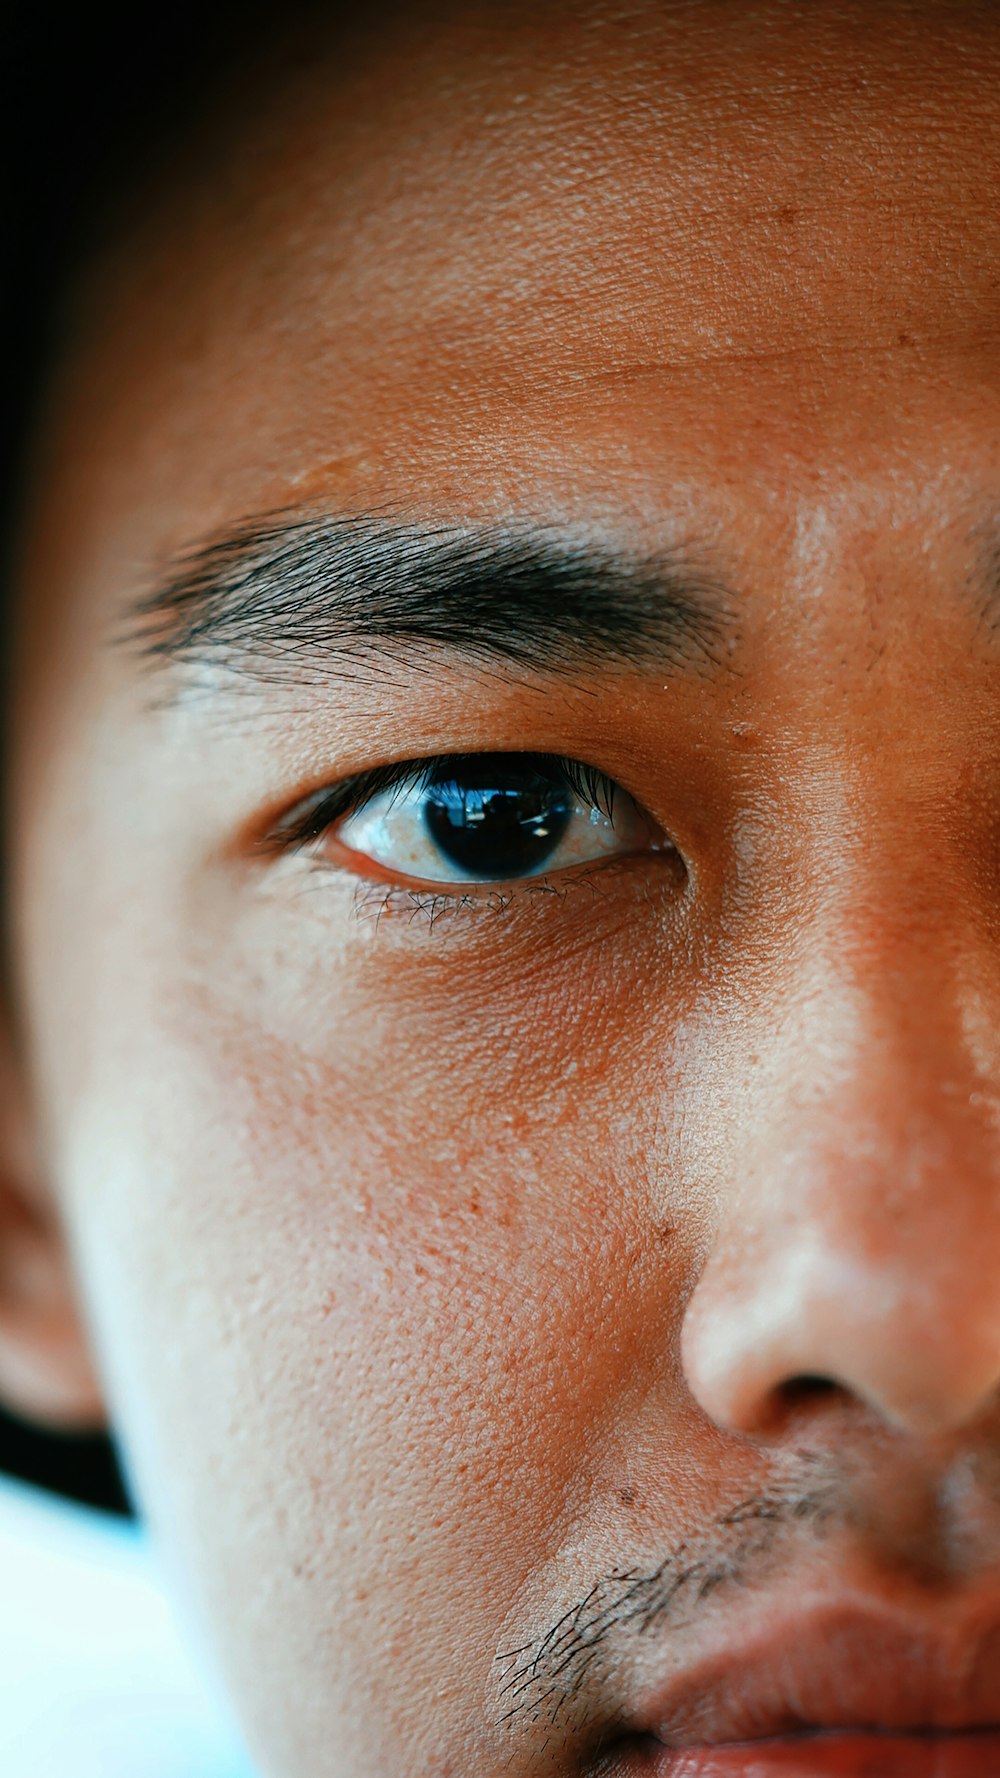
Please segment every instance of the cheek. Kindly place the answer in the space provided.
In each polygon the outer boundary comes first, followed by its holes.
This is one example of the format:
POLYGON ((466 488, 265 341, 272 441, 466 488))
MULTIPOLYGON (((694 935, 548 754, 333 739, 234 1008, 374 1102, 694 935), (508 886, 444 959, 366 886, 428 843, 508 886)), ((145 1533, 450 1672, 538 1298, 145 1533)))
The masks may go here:
MULTIPOLYGON (((680 1041, 695 970, 665 963, 664 914, 646 898, 585 900, 509 927, 484 923, 475 940, 383 928, 373 941, 316 895, 276 909, 269 897, 234 899, 227 881, 192 905, 150 892, 118 895, 114 922, 96 920, 74 1029, 48 1018, 44 1034, 53 1155, 115 1420, 139 1495, 214 1650, 261 1769, 290 1778, 329 1778, 331 1743, 348 1770, 449 1770, 486 1730, 494 1660, 514 1608, 579 1539, 580 1520, 607 1533, 609 1561, 641 1552, 641 1526, 616 1504, 652 1412, 661 1456, 645 1486, 650 1524, 675 1524, 700 1481, 674 1355, 692 1246, 657 1154, 687 1181, 678 1082, 692 1075, 693 1040, 680 1041)), ((37 953, 44 1006, 61 1005, 59 959, 39 943, 37 953)))
MULTIPOLYGON (((354 1761, 402 1770, 403 1750, 444 1731, 422 1708, 429 1688, 452 1687, 457 1700, 446 1734, 481 1732, 483 1704, 503 1623, 522 1586, 560 1547, 584 1499, 621 1480, 625 1409, 643 1367, 672 1413, 671 1359, 681 1252, 649 1249, 648 1206, 624 1177, 636 1139, 585 1113, 572 1095, 533 1094, 530 1116, 519 1104, 514 1072, 486 1062, 479 1031, 463 1066, 412 1068, 413 1038, 400 1028, 396 1045, 345 1036, 341 1056, 306 1054, 230 1013, 202 1008, 134 1018, 129 1094, 97 1054, 92 1089, 73 1120, 63 1167, 70 1217, 114 1411, 140 1496, 207 1626, 242 1714, 277 1771, 304 1772, 333 1732, 354 1761), (374 1695, 389 1701, 375 1722, 358 1702, 374 1695)), ((542 1033, 533 1044, 520 1033, 519 1056, 535 1079, 552 1074, 542 1033)))

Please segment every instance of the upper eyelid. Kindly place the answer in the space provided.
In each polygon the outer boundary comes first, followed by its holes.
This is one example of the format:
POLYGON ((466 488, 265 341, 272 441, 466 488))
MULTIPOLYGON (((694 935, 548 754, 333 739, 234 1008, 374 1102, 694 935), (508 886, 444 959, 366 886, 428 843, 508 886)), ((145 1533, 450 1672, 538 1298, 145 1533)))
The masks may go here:
POLYGON ((454 768, 458 778, 464 765, 490 758, 539 764, 565 773, 573 789, 612 819, 615 796, 622 788, 602 770, 570 756, 524 750, 483 750, 479 752, 448 753, 395 762, 352 774, 325 789, 320 789, 285 816, 274 831, 273 839, 279 844, 295 849, 321 837, 333 823, 361 810, 381 792, 422 788, 441 767, 454 768))
POLYGON ((374 768, 350 775, 329 786, 321 788, 302 800, 276 824, 272 837, 288 845, 304 843, 323 832, 334 822, 358 810, 384 789, 404 790, 414 784, 434 766, 433 760, 404 762, 391 766, 374 768))

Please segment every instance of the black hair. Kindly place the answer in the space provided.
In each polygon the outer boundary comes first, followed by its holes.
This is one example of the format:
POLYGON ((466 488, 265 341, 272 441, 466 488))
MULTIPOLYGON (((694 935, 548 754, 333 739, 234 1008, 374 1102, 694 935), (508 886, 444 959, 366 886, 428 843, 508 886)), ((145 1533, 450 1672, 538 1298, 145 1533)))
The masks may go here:
POLYGON ((1 124, 3 134, 2 223, 5 250, 0 295, 4 345, 0 392, 0 474, 5 538, 9 536, 20 498, 23 449, 38 385, 50 353, 60 296, 110 207, 164 151, 211 86, 279 14, 276 7, 249 0, 240 5, 173 0, 171 5, 122 11, 102 4, 59 8, 43 3, 9 9, 1 124))

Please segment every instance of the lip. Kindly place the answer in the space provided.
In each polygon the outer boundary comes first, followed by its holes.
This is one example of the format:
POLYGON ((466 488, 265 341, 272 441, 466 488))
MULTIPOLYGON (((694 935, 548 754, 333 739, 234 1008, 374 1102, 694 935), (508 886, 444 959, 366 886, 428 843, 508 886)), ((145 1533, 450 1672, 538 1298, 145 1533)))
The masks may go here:
POLYGON ((714 1773, 877 1773, 880 1778, 896 1772, 946 1778, 1000 1771, 1000 1610, 994 1596, 988 1617, 983 1608, 942 1622, 942 1613, 906 1616, 879 1603, 820 1600, 803 1609, 780 1611, 772 1601, 750 1605, 740 1623, 727 1613, 723 1634, 667 1682, 647 1689, 629 1724, 655 1755, 654 1764, 636 1767, 663 1778, 711 1778, 714 1773))
POLYGON ((780 1739, 678 1749, 659 1746, 638 1749, 615 1769, 615 1778, 994 1778, 1000 1768, 1000 1730, 962 1733, 900 1735, 837 1731, 780 1739))

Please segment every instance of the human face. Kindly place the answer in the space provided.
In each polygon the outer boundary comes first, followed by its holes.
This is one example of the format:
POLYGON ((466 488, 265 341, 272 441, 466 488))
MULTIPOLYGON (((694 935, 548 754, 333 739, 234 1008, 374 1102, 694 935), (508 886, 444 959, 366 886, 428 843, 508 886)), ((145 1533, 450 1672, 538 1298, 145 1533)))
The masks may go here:
POLYGON ((564 1774, 996 1771, 1000 1739, 927 1732, 1000 1720, 1000 646, 997 639, 1000 482, 1000 31, 989 7, 741 4, 418 8, 330 53, 273 54, 235 88, 182 167, 151 189, 85 279, 43 427, 28 518, 12 776, 14 892, 28 1063, 43 1155, 73 1255, 104 1386, 138 1494, 213 1653, 266 1778, 564 1778, 564 1774), (477 753, 469 760, 325 806, 308 799, 375 767, 477 753), (454 823, 464 790, 494 849, 454 823), (491 792, 526 823, 504 839, 491 792))

